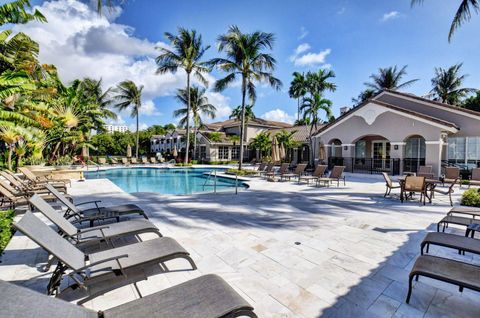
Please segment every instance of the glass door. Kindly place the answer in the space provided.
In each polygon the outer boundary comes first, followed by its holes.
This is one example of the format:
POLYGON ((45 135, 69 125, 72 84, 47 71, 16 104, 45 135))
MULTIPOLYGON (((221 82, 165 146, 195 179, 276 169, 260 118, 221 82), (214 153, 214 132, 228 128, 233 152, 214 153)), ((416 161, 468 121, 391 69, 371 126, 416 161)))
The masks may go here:
POLYGON ((372 158, 373 160, 373 167, 376 169, 385 170, 389 170, 390 168, 390 143, 387 141, 374 141, 372 142, 373 146, 372 158))

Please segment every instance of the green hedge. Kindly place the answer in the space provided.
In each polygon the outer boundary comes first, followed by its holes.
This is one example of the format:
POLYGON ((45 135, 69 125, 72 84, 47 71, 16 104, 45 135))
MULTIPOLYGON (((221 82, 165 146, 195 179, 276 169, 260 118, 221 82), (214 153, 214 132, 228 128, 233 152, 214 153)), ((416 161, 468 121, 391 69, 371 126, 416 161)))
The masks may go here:
POLYGON ((480 207, 480 188, 476 188, 474 189, 469 189, 464 192, 462 196, 461 203, 462 205, 476 207, 480 207))
POLYGON ((247 170, 245 169, 239 170, 236 168, 232 168, 227 170, 227 174, 232 174, 240 176, 247 176, 256 174, 257 171, 253 170, 247 170))
POLYGON ((12 210, 8 210, 4 211, 0 211, 0 253, 2 253, 4 249, 7 245, 11 238, 14 232, 12 225, 14 215, 14 211, 12 210))

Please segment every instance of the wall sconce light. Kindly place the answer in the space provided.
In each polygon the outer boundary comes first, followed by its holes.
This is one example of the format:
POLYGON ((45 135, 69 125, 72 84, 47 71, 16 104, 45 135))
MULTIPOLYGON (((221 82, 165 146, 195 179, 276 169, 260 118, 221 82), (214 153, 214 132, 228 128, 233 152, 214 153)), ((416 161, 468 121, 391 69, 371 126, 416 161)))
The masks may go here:
POLYGON ((344 146, 344 150, 348 150, 348 146, 344 146))
POLYGON ((399 148, 399 146, 398 145, 394 145, 394 150, 398 150, 399 148))

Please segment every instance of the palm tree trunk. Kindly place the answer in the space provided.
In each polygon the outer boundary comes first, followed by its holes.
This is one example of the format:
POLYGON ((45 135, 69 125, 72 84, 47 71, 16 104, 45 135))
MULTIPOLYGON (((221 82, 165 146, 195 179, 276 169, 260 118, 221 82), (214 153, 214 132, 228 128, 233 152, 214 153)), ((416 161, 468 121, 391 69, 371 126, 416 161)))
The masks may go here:
POLYGON ((246 87, 246 81, 244 76, 242 79, 242 106, 240 134, 240 149, 239 154, 240 156, 239 161, 239 165, 238 169, 241 170, 242 168, 243 160, 244 144, 245 114, 245 107, 246 87))
POLYGON ((193 144, 194 142, 193 151, 192 159, 196 159, 196 154, 197 142, 196 137, 197 131, 198 127, 197 129, 197 125, 195 122, 194 131, 194 137, 193 144))
POLYGON ((188 162, 189 151, 190 141, 190 122, 189 124, 191 106, 190 93, 190 74, 191 73, 187 72, 187 111, 186 130, 186 148, 185 146, 186 151, 184 161, 185 164, 189 163, 188 162))
POLYGON ((301 97, 297 98, 297 121, 301 120, 300 119, 300 98, 301 97))
POLYGON ((136 125, 136 159, 138 159, 139 143, 139 117, 138 110, 137 108, 136 125))
POLYGON ((313 129, 314 125, 312 123, 309 134, 310 144, 310 159, 309 161, 311 165, 314 161, 314 150, 313 148, 314 142, 312 137, 313 133, 313 129))
POLYGON ((14 149, 13 144, 9 144, 8 146, 9 150, 8 157, 8 168, 10 171, 14 171, 12 169, 12 161, 13 147, 14 149))

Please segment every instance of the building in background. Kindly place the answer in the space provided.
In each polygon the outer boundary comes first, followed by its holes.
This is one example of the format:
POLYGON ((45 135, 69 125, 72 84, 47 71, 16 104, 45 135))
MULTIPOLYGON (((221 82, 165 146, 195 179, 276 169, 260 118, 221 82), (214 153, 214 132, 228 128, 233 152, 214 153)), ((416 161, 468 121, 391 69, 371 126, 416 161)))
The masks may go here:
POLYGON ((106 131, 109 133, 117 132, 121 132, 123 133, 129 131, 129 130, 128 126, 124 125, 117 125, 107 124, 106 126, 105 124, 106 131))

